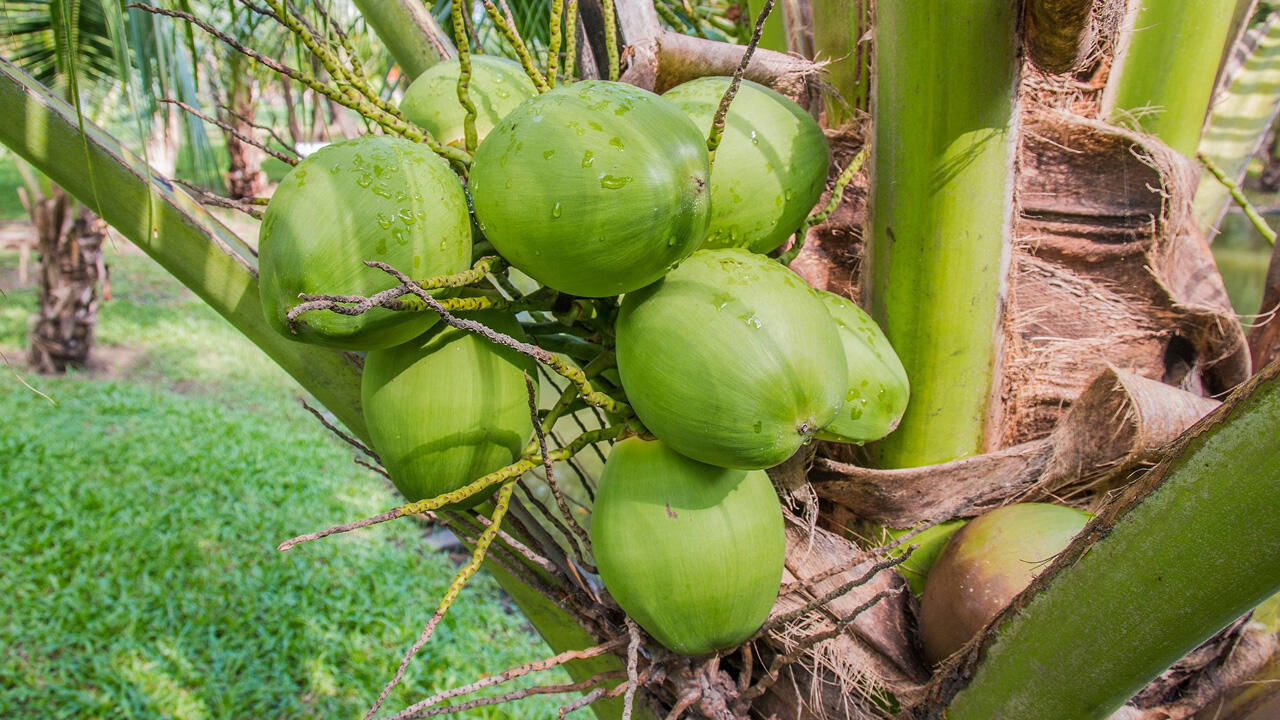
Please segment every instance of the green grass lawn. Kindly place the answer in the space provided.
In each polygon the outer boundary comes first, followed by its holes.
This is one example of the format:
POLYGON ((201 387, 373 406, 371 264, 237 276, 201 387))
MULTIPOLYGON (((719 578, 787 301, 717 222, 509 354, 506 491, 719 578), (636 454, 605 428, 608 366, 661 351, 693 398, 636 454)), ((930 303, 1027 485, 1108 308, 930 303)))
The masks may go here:
MULTIPOLYGON (((351 463, 351 453, 299 407, 293 382, 221 319, 142 255, 111 251, 113 299, 101 308, 99 355, 110 367, 59 379, 33 376, 18 368, 33 291, 11 287, 16 257, 0 252, 0 349, 13 367, 0 367, 0 622, 0 718, 355 718, 368 706, 430 614, 456 568, 456 559, 428 550, 415 523, 403 521, 277 553, 273 546, 286 537, 390 508, 397 500, 379 478, 351 463), (15 372, 52 399, 52 403, 21 384, 15 372)), ((387 706, 396 709, 439 689, 549 654, 489 578, 481 576, 470 585, 387 706)), ((531 699, 468 717, 553 717, 560 699, 531 699)), ((559 673, 526 681, 565 681, 559 673)))

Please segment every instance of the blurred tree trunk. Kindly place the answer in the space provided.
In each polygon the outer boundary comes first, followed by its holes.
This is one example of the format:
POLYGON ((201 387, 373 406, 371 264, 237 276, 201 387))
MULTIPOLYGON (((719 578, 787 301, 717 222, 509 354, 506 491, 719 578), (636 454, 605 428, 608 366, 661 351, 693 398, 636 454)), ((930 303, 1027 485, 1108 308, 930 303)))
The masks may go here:
POLYGON ((40 256, 39 305, 30 330, 30 360, 32 367, 43 373, 64 373, 68 367, 85 367, 93 343, 99 300, 97 286, 100 280, 104 283, 104 295, 109 296, 107 269, 102 252, 102 244, 106 237, 107 225, 86 207, 76 204, 60 187, 52 186, 52 191, 42 197, 23 193, 23 199, 36 230, 38 251, 40 256))
MULTIPOLYGON (((264 155, 261 149, 242 141, 230 132, 224 132, 230 162, 227 174, 228 196, 234 199, 249 200, 264 195, 267 182, 266 174, 261 167, 264 155)), ((247 137, 254 137, 255 102, 252 78, 240 77, 235 81, 228 97, 229 112, 226 121, 240 134, 247 137)))

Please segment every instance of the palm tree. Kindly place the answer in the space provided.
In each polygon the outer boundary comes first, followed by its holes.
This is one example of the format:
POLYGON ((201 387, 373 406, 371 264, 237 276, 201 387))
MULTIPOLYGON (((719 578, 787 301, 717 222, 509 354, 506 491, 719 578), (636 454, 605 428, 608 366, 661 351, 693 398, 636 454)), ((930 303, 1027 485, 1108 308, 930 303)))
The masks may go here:
MULTIPOLYGON (((157 104, 156 97, 172 94, 190 100, 194 94, 189 60, 176 40, 175 25, 162 17, 161 27, 147 14, 108 12, 109 4, 34 0, 6 4, 0 48, 17 65, 100 122, 113 111, 128 86, 132 63, 125 50, 125 33, 132 33, 138 52, 135 60, 142 73, 144 112, 140 114, 140 125, 149 124, 144 154, 156 169, 168 176, 174 175, 181 124, 174 108, 157 104)), ((43 373, 60 373, 70 366, 83 366, 88 362, 99 301, 98 285, 109 299, 108 269, 100 250, 108 228, 86 205, 76 202, 57 185, 24 167, 23 201, 36 231, 36 245, 41 257, 39 304, 29 337, 31 365, 43 373)), ((209 152, 202 125, 188 124, 188 137, 198 171, 207 167, 209 152)))

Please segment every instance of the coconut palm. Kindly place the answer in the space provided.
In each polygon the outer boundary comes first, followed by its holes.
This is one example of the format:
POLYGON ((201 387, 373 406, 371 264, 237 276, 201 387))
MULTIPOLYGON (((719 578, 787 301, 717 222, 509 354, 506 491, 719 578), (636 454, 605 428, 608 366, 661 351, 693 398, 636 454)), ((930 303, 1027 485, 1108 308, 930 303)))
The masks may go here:
MULTIPOLYGON (((495 543, 489 567, 557 653, 600 718, 697 712, 706 717, 880 717, 896 712, 919 717, 982 718, 1185 717, 1258 670, 1276 645, 1275 631, 1234 622, 1280 588, 1280 517, 1275 500, 1280 480, 1280 366, 1273 353, 1253 351, 1227 303, 1192 202, 1200 170, 1194 159, 1212 98, 1240 76, 1220 61, 1245 26, 1253 4, 1233 1, 1133 0, 1130 4, 1035 0, 1019 4, 948 0, 934 3, 797 2, 783 5, 789 46, 814 58, 758 50, 745 76, 784 91, 824 119, 835 157, 831 187, 848 188, 784 256, 810 283, 862 301, 883 326, 911 377, 912 399, 899 430, 869 450, 821 444, 772 470, 775 482, 811 519, 790 522, 784 592, 765 631, 751 644, 711 658, 681 659, 648 640, 599 597, 571 518, 530 499, 512 506, 507 483, 492 516, 495 528, 510 506, 529 557, 504 538, 495 543), (902 578, 884 569, 883 554, 847 539, 973 515, 1023 498, 1055 500, 1097 511, 1097 517, 977 639, 939 668, 925 668, 913 644, 913 606, 902 578), (819 62, 849 63, 822 82, 819 62), (870 145, 866 169, 854 160, 870 145), (632 706, 637 689, 651 702, 632 706)), ((246 333, 362 439, 369 437, 359 405, 359 367, 349 355, 292 342, 269 330, 261 313, 252 252, 179 193, 145 182, 146 169, 46 91, 5 63, 0 81, 0 108, 27 121, 0 126, 0 140, 85 198, 92 194, 88 162, 113 191, 98 200, 104 216, 246 333)), ((680 32, 649 2, 609 4, 579 0, 578 75, 610 75, 660 91, 699 75, 733 73, 744 48, 680 32)), ((405 69, 426 67, 454 52, 415 0, 356 3, 405 69)), ((459 166, 470 160, 466 149, 439 146, 358 88, 331 94, 385 129, 425 141, 459 166)), ((458 578, 474 571, 496 530, 445 514, 480 549, 458 578)), ((513 472, 539 464, 536 442, 513 472)), ((386 517, 437 508, 411 503, 386 517)), ((558 336, 557 353, 581 346, 558 336)))

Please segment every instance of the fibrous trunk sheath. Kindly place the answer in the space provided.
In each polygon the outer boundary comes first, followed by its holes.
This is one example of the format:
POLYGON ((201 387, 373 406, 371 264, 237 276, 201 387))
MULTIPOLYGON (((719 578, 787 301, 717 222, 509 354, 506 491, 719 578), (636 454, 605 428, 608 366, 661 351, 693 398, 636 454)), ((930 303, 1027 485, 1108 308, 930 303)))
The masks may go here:
POLYGON ((102 244, 106 237, 106 224, 86 208, 77 206, 62 189, 54 186, 52 193, 45 197, 28 199, 30 214, 36 229, 38 248, 41 260, 39 278, 39 304, 29 336, 31 365, 42 373, 62 373, 69 367, 83 367, 87 362, 93 342, 99 302, 98 285, 107 275, 102 253, 102 244))

